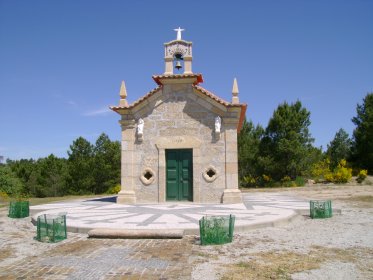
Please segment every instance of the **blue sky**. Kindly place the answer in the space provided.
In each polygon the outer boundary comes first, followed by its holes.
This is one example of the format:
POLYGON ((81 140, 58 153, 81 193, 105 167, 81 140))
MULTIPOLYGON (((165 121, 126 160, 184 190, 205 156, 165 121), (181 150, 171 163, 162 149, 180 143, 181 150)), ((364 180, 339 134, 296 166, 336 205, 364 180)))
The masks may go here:
POLYGON ((108 105, 118 105, 120 82, 126 80, 129 101, 133 102, 156 86, 151 76, 164 73, 163 43, 175 39, 177 34, 172 30, 180 26, 186 29, 182 38, 193 42, 193 71, 203 74, 205 82, 201 86, 230 101, 233 78, 237 77, 240 94, 240 101, 248 104, 247 118, 265 127, 277 106, 284 101, 293 102, 299 99, 311 113, 311 133, 315 140, 315 145, 325 147, 341 127, 351 134, 354 128, 350 118, 356 115, 356 106, 373 87, 373 0, 315 0, 169 1, 92 1, 74 0, 56 1, 50 0, 40 1, 0 0, 0 155, 12 159, 45 157, 51 153, 65 157, 70 144, 81 135, 93 143, 103 131, 113 140, 120 140, 119 115, 108 110, 108 105))

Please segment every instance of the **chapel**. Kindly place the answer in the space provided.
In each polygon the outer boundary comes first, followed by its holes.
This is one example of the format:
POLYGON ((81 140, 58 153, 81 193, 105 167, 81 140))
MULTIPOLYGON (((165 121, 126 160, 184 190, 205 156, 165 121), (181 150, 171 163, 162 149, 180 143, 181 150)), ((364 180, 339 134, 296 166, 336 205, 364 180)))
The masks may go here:
POLYGON ((176 39, 164 44, 164 52, 165 70, 163 74, 151 76, 158 86, 130 105, 128 102, 125 81, 121 84, 119 105, 109 107, 120 115, 121 137, 121 190, 118 195, 117 202, 122 204, 178 202, 189 201, 195 203, 242 203, 241 193, 238 184, 237 136, 240 131, 246 113, 247 105, 239 102, 237 82, 234 78, 231 102, 224 100, 201 86, 203 79, 202 74, 192 72, 192 42, 183 40, 181 34, 184 30, 180 28, 174 30, 178 33, 176 39))

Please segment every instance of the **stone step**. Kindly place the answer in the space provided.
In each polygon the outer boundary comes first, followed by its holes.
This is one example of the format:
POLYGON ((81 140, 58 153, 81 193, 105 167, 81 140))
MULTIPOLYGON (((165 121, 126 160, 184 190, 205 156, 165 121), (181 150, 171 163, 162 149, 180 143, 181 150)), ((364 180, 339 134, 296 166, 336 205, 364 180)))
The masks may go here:
POLYGON ((183 238, 184 230, 164 229, 116 229, 100 228, 95 229, 91 229, 88 233, 89 238, 97 238, 118 239, 179 239, 183 238))

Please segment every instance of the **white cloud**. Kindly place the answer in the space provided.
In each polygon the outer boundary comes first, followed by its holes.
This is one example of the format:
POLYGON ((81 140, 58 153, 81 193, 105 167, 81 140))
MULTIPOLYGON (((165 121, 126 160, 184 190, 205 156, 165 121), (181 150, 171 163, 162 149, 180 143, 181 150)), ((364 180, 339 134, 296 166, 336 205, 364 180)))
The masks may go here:
POLYGON ((109 108, 108 107, 104 107, 104 108, 99 109, 91 111, 90 111, 83 113, 83 116, 91 117, 94 116, 102 116, 106 115, 111 112, 109 108))
POLYGON ((68 105, 75 107, 79 106, 78 105, 75 101, 71 100, 70 100, 66 102, 68 105))

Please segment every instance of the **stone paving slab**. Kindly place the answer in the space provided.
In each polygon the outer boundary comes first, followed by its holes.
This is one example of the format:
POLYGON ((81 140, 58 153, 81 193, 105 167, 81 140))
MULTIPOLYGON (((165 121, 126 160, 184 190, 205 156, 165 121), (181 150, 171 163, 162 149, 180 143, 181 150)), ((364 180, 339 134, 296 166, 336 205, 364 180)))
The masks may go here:
POLYGON ((75 235, 66 240, 59 243, 49 244, 50 248, 45 253, 26 258, 7 266, 0 266, 0 279, 4 279, 19 280, 17 279, 30 280, 38 279, 45 280, 53 279, 76 280, 87 279, 92 280, 115 279, 160 279, 165 280, 182 279, 190 279, 192 267, 187 265, 189 257, 192 252, 192 247, 195 241, 191 236, 181 239, 162 240, 110 239, 99 240, 95 239, 88 239, 84 236, 80 235, 75 235))
POLYGON ((296 217, 300 211, 309 212, 309 201, 299 199, 294 197, 273 193, 248 193, 243 195, 243 203, 239 204, 204 204, 182 203, 146 204, 128 205, 118 204, 111 202, 107 202, 109 198, 90 200, 79 200, 60 203, 56 203, 34 206, 30 207, 34 222, 40 214, 56 214, 62 212, 67 212, 67 227, 68 231, 73 232, 86 233, 90 230, 100 228, 117 229, 166 230, 173 229, 184 230, 185 234, 199 234, 199 220, 206 215, 236 215, 235 231, 238 232, 260 227, 269 226, 273 226, 290 221, 296 217))

